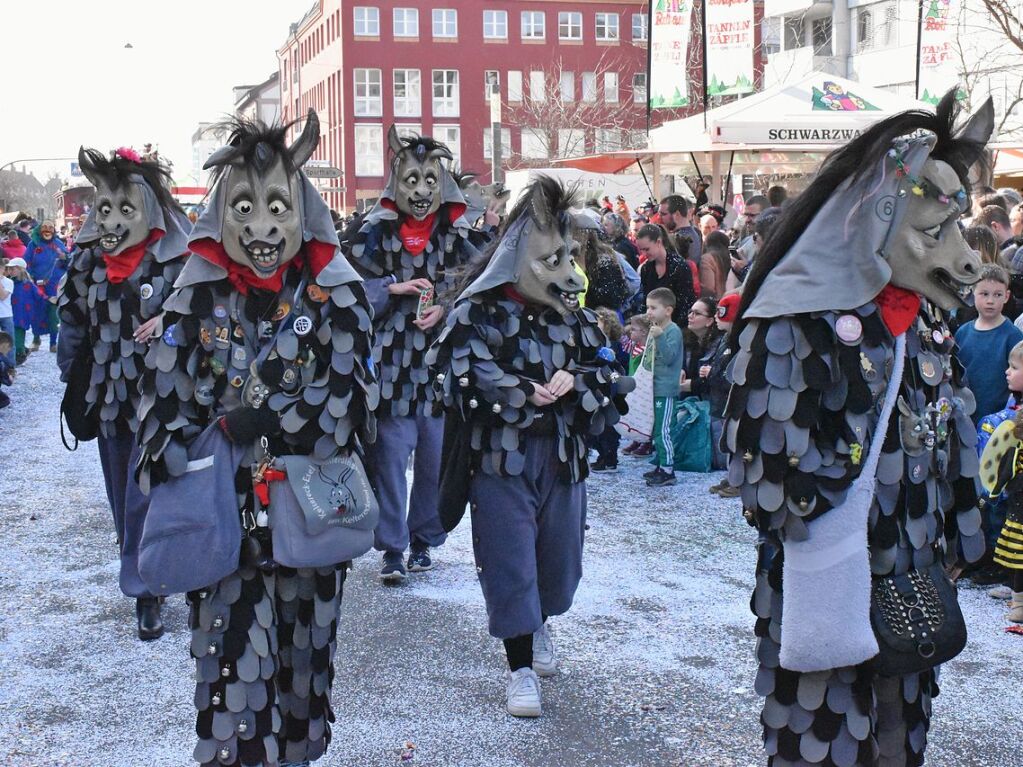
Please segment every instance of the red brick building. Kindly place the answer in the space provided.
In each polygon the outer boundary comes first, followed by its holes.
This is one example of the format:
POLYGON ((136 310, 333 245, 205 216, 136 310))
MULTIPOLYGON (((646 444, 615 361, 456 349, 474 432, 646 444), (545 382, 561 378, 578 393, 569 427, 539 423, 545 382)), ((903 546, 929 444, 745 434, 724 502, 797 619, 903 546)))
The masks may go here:
MULTIPOLYGON (((646 120, 647 3, 604 0, 320 0, 293 28, 279 52, 282 117, 286 122, 314 107, 320 118, 323 136, 316 157, 344 171, 341 180, 320 182, 329 205, 339 210, 361 209, 377 197, 387 180, 386 133, 391 124, 436 138, 451 146, 458 167, 490 175, 490 113, 486 82, 496 77, 504 101, 502 151, 505 168, 546 164, 551 157, 642 145, 646 120)), ((697 69, 692 74, 697 85, 703 77, 697 69)), ((657 113, 658 120, 677 115, 657 113)))

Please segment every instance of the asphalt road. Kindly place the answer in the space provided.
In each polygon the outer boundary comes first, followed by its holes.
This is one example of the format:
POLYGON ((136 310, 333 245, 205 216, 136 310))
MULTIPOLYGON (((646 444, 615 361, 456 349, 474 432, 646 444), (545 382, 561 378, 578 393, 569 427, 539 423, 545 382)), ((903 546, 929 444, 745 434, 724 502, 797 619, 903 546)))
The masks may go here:
MULTIPOLYGON (((376 583, 377 555, 364 556, 349 579, 343 601, 334 703, 338 718, 333 745, 321 764, 333 767, 548 767, 751 767, 765 762, 760 749, 751 616, 748 611, 753 535, 740 518, 738 504, 706 493, 719 475, 685 475, 676 488, 648 489, 637 477, 644 467, 631 462, 625 471, 589 481, 590 525, 583 583, 572 612, 551 622, 563 672, 542 684, 544 715, 539 721, 516 721, 504 713, 504 663, 500 644, 486 634, 485 611, 473 568, 468 521, 436 553, 437 569, 395 589, 376 583)), ((117 589, 117 556, 94 443, 68 454, 60 443, 56 414, 60 396, 53 356, 44 352, 31 357, 10 393, 14 404, 0 414, 0 764, 14 767, 181 767, 192 762, 192 674, 183 598, 170 598, 165 608, 166 637, 146 645, 134 638, 134 606, 117 589)), ((1023 765, 1020 747, 1020 692, 1023 688, 1023 637, 1004 634, 1003 607, 977 589, 963 588, 962 598, 971 634, 966 652, 945 668, 931 732, 929 764, 955 767, 1023 765)))

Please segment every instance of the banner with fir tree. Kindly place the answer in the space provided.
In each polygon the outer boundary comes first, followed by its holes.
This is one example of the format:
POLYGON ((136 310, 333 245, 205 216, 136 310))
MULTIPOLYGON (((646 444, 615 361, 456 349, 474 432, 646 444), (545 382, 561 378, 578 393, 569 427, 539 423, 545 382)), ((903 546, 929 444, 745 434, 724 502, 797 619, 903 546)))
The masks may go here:
POLYGON ((957 84, 959 80, 954 38, 957 32, 957 24, 961 9, 960 0, 922 0, 923 4, 919 34, 920 63, 917 99, 936 105, 944 93, 957 84))
POLYGON ((690 105, 687 68, 693 12, 692 0, 654 0, 650 34, 650 58, 651 62, 649 96, 651 109, 684 107, 690 105))
POLYGON ((708 83, 708 97, 746 94, 754 91, 754 0, 707 0, 706 13, 708 83))

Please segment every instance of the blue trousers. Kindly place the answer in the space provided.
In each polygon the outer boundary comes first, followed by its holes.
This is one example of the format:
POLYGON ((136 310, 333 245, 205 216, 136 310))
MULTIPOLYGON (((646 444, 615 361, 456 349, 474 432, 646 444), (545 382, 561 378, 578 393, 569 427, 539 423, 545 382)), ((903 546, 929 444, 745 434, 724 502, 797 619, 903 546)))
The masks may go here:
POLYGON ((148 500, 135 481, 133 469, 138 459, 139 449, 132 434, 125 425, 118 428, 117 435, 112 438, 99 435, 97 440, 108 500, 113 514, 115 528, 120 545, 120 588, 126 596, 138 598, 153 596, 141 579, 138 572, 138 552, 148 507, 148 500))
POLYGON ((438 498, 443 419, 420 413, 414 416, 399 417, 385 416, 378 420, 377 441, 366 449, 366 469, 380 504, 380 518, 375 534, 375 549, 386 552, 404 552, 412 542, 432 547, 441 546, 447 538, 439 519, 438 498), (414 453, 413 482, 409 498, 406 475, 409 459, 414 453))
POLYGON ((471 480, 470 493, 473 540, 477 570, 488 612, 490 634, 501 640, 533 633, 541 627, 544 617, 563 614, 570 608, 582 575, 582 560, 586 514, 586 491, 584 482, 572 483, 558 477, 559 464, 557 440, 551 437, 526 438, 525 469, 518 477, 499 477, 476 471, 471 480))

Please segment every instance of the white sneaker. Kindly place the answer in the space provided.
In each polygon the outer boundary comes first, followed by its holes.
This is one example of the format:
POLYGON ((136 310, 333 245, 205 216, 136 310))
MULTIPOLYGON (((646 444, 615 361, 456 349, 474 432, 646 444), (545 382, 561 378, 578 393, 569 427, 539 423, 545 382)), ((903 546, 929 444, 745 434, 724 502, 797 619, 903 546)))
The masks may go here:
POLYGON ((533 634, 533 663, 532 667, 539 677, 549 677, 557 674, 557 660, 554 646, 546 622, 541 628, 533 634))
POLYGON ((506 707, 509 714, 516 717, 527 717, 533 718, 541 716, 541 707, 539 681, 535 672, 530 668, 523 668, 507 674, 507 702, 506 707))
POLYGON ((1008 600, 1012 598, 1012 591, 1010 587, 1004 585, 1000 585, 992 588, 987 591, 987 595, 993 599, 1008 600))

